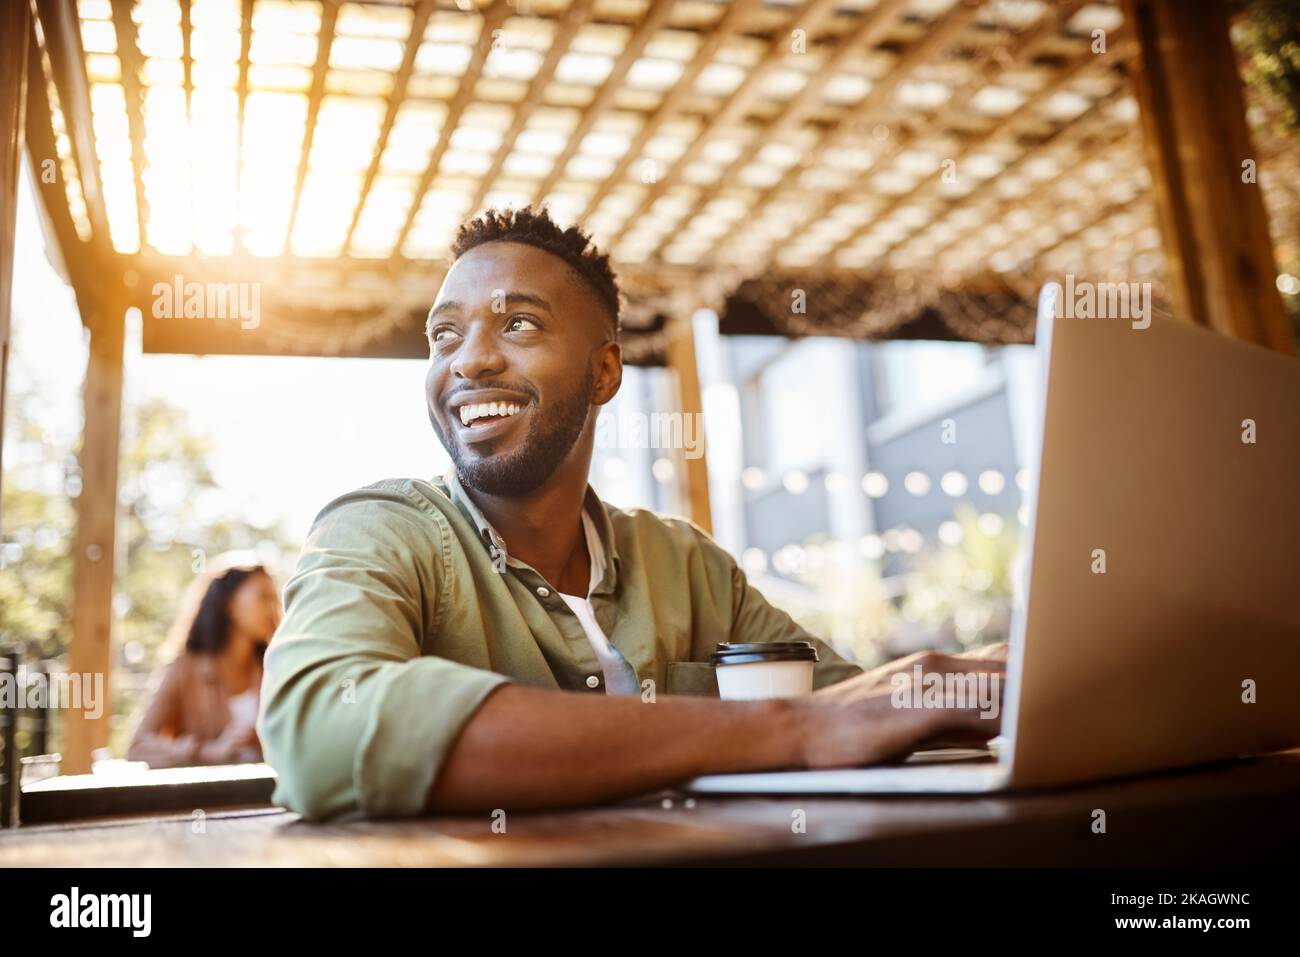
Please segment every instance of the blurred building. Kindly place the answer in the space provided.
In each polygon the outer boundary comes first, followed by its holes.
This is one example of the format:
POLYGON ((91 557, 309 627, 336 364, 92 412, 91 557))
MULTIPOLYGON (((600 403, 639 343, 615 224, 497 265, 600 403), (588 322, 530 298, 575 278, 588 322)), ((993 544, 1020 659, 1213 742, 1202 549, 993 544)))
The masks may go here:
POLYGON ((1018 518, 1031 452, 1035 363, 1032 348, 924 341, 858 342, 828 338, 795 341, 741 336, 719 341, 721 377, 712 388, 735 390, 741 456, 710 453, 716 527, 721 540, 755 572, 769 570, 789 578, 797 550, 810 542, 824 542, 881 563, 887 577, 905 571, 907 554, 956 540, 955 508, 964 503, 982 516, 987 527, 1018 518))

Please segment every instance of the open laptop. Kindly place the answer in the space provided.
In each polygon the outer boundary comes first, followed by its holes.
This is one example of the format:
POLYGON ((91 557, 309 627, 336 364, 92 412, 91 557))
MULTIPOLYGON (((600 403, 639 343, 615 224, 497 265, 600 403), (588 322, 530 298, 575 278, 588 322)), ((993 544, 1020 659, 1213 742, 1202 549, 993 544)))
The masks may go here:
POLYGON ((1038 404, 1038 449, 1031 466, 1025 600, 1013 613, 1000 744, 994 757, 965 761, 925 752, 900 765, 849 769, 709 775, 686 782, 687 791, 718 793, 791 793, 976 792, 1064 785, 1202 763, 1300 746, 1300 361, 1175 319, 1154 317, 1146 329, 1117 319, 1053 319, 1050 285, 1040 299, 1037 343, 1043 374, 1038 404))

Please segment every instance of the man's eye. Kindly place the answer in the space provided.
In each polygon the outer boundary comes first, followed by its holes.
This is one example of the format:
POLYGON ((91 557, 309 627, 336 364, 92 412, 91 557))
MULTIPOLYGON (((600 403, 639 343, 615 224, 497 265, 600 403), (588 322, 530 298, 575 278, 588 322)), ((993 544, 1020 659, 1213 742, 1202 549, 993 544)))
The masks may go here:
POLYGON ((455 331, 447 328, 434 329, 430 340, 435 343, 443 343, 448 341, 456 335, 455 331))
POLYGON ((534 319, 524 316, 515 316, 510 319, 507 327, 507 331, 517 332, 520 331, 531 331, 540 330, 541 326, 534 319))

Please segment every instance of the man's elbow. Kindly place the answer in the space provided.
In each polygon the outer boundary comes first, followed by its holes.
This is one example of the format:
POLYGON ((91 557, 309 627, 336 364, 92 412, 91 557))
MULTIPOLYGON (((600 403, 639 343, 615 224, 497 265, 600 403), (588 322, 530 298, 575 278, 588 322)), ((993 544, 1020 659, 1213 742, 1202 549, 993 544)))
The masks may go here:
POLYGON ((328 822, 357 816, 355 802, 340 801, 336 793, 331 789, 314 784, 309 776, 288 777, 277 769, 277 783, 271 802, 297 814, 304 820, 310 822, 328 822))
POLYGON ((326 821, 354 815, 357 810, 357 800, 352 771, 353 755, 345 736, 330 733, 329 728, 314 728, 310 714, 312 706, 290 696, 281 698, 271 693, 267 700, 257 729, 266 762, 276 773, 277 781, 272 800, 311 821, 326 821))

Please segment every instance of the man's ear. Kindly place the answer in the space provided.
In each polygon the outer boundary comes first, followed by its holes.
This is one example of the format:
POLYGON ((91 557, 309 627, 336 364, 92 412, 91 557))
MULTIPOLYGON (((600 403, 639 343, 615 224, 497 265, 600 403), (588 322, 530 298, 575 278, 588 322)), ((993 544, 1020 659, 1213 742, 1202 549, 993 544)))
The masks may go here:
POLYGON ((617 342, 611 341, 601 346, 597 352, 596 360, 597 364, 593 400, 593 405, 606 405, 618 392, 621 386, 623 368, 621 356, 621 348, 617 342))

